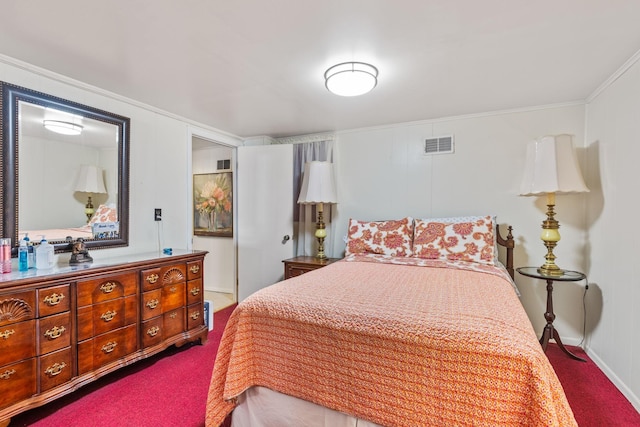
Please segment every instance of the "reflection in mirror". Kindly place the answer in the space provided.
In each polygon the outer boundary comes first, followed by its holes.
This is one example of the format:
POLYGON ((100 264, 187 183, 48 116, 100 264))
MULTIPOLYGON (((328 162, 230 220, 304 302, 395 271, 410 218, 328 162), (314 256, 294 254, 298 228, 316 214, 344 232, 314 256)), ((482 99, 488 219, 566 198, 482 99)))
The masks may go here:
POLYGON ((14 249, 27 232, 31 241, 38 242, 43 235, 60 252, 72 249, 67 239, 85 238, 87 248, 122 246, 128 244, 128 147, 129 119, 68 101, 1 82, 2 90, 2 156, 3 198, 1 203, 4 214, 2 224, 4 237, 11 237, 14 249), (53 124, 57 129, 48 127, 53 124))

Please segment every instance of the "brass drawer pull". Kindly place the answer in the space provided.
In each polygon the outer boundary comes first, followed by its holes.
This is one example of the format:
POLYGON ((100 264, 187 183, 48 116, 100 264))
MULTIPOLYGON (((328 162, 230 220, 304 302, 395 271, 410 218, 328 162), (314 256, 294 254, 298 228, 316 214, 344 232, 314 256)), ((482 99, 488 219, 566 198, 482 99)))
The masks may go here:
POLYGON ((177 313, 175 312, 172 313, 168 316, 173 319, 175 319, 177 317, 177 313))
POLYGON ((195 296, 199 295, 200 291, 199 287, 195 287, 191 289, 190 292, 193 296, 195 296))
POLYGON ((106 282, 100 286, 100 290, 104 293, 107 294, 112 292, 116 287, 117 286, 116 283, 112 282, 106 282))
POLYGON ((154 327, 149 328, 146 333, 150 336, 153 337, 155 337, 158 333, 160 330, 161 329, 157 326, 152 326, 154 327))
POLYGON ((198 310, 197 312, 193 312, 190 316, 193 320, 197 320, 199 318, 200 314, 200 313, 198 310))
POLYGON ((199 272, 200 268, 200 266, 198 265, 194 265, 190 267, 190 271, 194 274, 197 274, 199 272))
POLYGON ((110 310, 101 315, 101 319, 105 321, 106 322, 108 322, 114 319, 117 313, 114 309, 114 311, 110 311, 110 310))
POLYGON ((4 338, 5 340, 9 338, 9 337, 15 333, 15 330, 13 329, 9 330, 5 330, 4 332, 0 333, 0 337, 4 338))
POLYGON ((12 375, 16 373, 15 369, 10 369, 12 370, 6 370, 4 373, 0 374, 0 379, 3 379, 8 380, 12 375))
POLYGON ((155 274, 151 274, 145 278, 146 281, 152 284, 155 284, 159 278, 159 276, 158 275, 154 273, 155 274))
POLYGON ((146 304, 147 307, 151 309, 155 309, 159 304, 159 300, 157 299, 151 299, 153 300, 149 300, 146 304))
POLYGON ((114 350, 117 346, 118 345, 117 342, 109 342, 102 346, 101 350, 106 354, 113 352, 114 350))
POLYGON ((54 293, 44 298, 44 301, 47 305, 52 306, 58 305, 65 297, 64 294, 63 294, 54 293))
POLYGON ((59 338, 66 330, 67 329, 63 326, 57 327, 59 326, 54 326, 53 328, 48 330, 43 335, 51 340, 59 338))
POLYGON ((53 377, 59 375, 67 365, 66 365, 65 361, 61 363, 55 363, 54 365, 50 366, 45 370, 45 375, 46 373, 49 377, 53 377))

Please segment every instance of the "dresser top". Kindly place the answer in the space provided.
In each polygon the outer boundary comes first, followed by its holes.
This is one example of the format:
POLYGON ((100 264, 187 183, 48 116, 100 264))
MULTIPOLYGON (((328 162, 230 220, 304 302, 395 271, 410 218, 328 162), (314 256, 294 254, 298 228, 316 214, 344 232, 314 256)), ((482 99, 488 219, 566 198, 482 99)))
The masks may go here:
POLYGON ((119 266, 125 268, 130 264, 154 262, 165 262, 174 259, 177 261, 183 258, 195 255, 205 256, 207 251, 173 249, 170 256, 158 251, 154 252, 138 253, 102 258, 89 263, 73 265, 64 264, 54 266, 54 268, 46 270, 40 270, 32 268, 25 272, 18 271, 16 258, 12 259, 12 273, 0 274, 0 289, 9 282, 19 281, 25 279, 32 279, 36 278, 49 279, 63 278, 65 276, 77 274, 79 272, 85 272, 88 274, 113 267, 119 266))

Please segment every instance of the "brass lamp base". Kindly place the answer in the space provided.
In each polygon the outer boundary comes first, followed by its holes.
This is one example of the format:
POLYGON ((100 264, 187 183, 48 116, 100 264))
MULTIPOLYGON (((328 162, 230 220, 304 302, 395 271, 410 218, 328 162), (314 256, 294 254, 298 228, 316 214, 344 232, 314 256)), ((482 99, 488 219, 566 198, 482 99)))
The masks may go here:
POLYGON ((323 220, 323 204, 318 202, 318 220, 316 224, 316 228, 315 235, 317 239, 318 243, 318 252, 315 258, 321 259, 325 259, 327 258, 324 251, 324 240, 327 234, 326 231, 325 224, 323 220))
POLYGON ((564 270, 560 269, 555 263, 556 256, 554 255, 553 250, 561 238, 559 231, 559 223, 554 217, 555 193, 547 193, 547 219, 543 221, 542 226, 543 230, 541 236, 548 253, 545 256, 545 263, 538 269, 538 273, 548 276, 561 276, 564 274, 564 270))
POLYGON ((87 223, 89 223, 92 217, 95 212, 94 209, 94 205, 93 207, 91 196, 88 196, 88 200, 86 205, 85 206, 85 214, 87 217, 87 223))
POLYGON ((322 203, 318 203, 318 222, 316 222, 316 231, 315 235, 318 242, 318 253, 315 258, 321 259, 325 259, 328 257, 324 253, 324 238, 327 237, 327 231, 324 224, 324 216, 322 212, 322 203))

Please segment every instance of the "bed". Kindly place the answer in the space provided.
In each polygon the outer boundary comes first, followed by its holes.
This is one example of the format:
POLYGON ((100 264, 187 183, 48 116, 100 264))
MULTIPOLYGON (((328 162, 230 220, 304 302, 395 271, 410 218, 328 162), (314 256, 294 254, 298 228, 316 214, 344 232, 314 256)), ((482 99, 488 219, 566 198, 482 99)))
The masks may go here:
POLYGON ((356 426, 510 426, 577 426, 561 386, 540 345, 521 304, 513 280, 513 238, 501 239, 492 216, 446 219, 402 220, 371 222, 350 220, 346 255, 343 260, 258 291, 239 304, 228 321, 215 362, 207 403, 206 426, 219 426, 232 411, 233 426, 285 425, 356 426), (496 260, 496 243, 508 245, 506 267, 496 260))
POLYGON ((119 233, 119 225, 117 217, 117 210, 114 204, 107 205, 101 204, 87 224, 76 227, 44 229, 36 230, 22 229, 18 231, 18 236, 21 238, 27 234, 32 242, 39 242, 43 236, 49 241, 62 242, 66 240, 70 237, 73 240, 80 238, 87 240, 97 238, 104 238, 117 237, 119 233))

